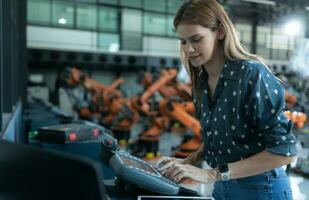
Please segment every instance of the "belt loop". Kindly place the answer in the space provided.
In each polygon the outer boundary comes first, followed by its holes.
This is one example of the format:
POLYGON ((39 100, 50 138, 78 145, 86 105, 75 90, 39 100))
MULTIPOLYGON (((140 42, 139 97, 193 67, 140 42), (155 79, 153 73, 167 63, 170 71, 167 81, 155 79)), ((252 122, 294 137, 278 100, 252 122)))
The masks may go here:
POLYGON ((272 175, 276 178, 279 177, 279 173, 277 169, 278 168, 275 168, 271 170, 272 175))

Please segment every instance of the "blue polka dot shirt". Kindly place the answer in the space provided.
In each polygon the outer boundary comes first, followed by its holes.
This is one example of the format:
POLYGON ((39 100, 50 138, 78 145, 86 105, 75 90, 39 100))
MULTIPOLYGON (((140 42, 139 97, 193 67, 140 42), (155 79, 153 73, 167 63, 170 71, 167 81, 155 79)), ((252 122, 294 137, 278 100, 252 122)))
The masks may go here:
POLYGON ((235 162, 244 159, 260 152, 266 149, 274 154, 286 156, 292 156, 296 155, 296 140, 295 136, 292 132, 292 122, 286 118, 283 112, 285 107, 284 88, 276 77, 262 64, 256 61, 227 61, 220 75, 213 97, 211 99, 208 83, 208 75, 203 67, 200 72, 197 83, 199 88, 201 88, 201 98, 200 105, 197 105, 197 96, 193 93, 195 107, 197 116, 200 121, 202 128, 202 134, 204 142, 204 156, 207 162, 211 167, 215 168, 218 164, 235 162))

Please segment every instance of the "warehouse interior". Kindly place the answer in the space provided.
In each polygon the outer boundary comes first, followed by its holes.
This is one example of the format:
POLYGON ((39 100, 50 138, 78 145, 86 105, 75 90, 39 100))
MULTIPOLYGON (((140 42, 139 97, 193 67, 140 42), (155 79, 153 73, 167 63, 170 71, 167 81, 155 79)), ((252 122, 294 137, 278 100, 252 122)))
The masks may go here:
MULTIPOLYGON (((0 180, 0 199, 22 199, 26 197, 30 199, 126 199, 145 199, 140 195, 164 195, 154 189, 146 189, 135 182, 126 182, 129 176, 117 179, 113 167, 103 159, 107 156, 105 150, 113 155, 115 145, 124 152, 131 154, 144 164, 155 162, 163 156, 174 156, 183 158, 197 150, 201 142, 199 121, 195 117, 189 77, 180 59, 179 40, 173 26, 173 18, 185 0, 0 0, 0 170, 0 174, 9 178, 0 180), (47 151, 59 153, 59 157, 67 157, 67 161, 60 160, 44 159, 36 153, 43 150, 45 157, 51 158, 47 151), (86 175, 88 168, 73 163, 74 159, 88 164, 96 175, 89 171, 89 181, 86 175), (68 185, 87 192, 75 194, 68 185), (85 174, 76 179, 71 178, 83 173, 77 169, 84 170, 85 174), (13 167, 17 167, 14 173, 5 173, 13 167), (40 184, 38 191, 27 191, 40 184), (87 180, 92 187, 80 183, 87 180), (52 180, 36 184, 46 178, 52 180), (43 196, 52 191, 56 195, 43 196), (69 165, 77 168, 69 171, 69 165), (51 175, 45 177, 47 170, 51 175), (22 171, 24 176, 16 175, 22 171), (52 134, 61 135, 54 138, 52 134), (67 188, 69 192, 60 189, 67 188)), ((284 85, 286 106, 284 113, 293 124, 293 131, 297 139, 297 157, 291 164, 284 166, 289 177, 294 199, 301 200, 309 199, 309 4, 309 0, 217 0, 227 12, 234 24, 242 45, 251 53, 262 56, 270 69, 284 85)), ((191 189, 190 182, 188 188, 206 195, 205 199, 211 199, 212 185, 194 185, 191 189)), ((141 185, 148 185, 139 179, 141 185)))

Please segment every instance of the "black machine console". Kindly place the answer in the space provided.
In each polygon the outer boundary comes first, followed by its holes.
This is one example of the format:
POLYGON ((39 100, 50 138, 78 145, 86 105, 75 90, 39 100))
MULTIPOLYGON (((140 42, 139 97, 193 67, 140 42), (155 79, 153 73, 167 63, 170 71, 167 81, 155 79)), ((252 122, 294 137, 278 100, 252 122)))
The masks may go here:
POLYGON ((62 144, 70 143, 87 140, 94 139, 98 138, 100 136, 101 132, 99 128, 95 126, 84 124, 73 123, 69 124, 65 124, 55 125, 43 127, 38 129, 36 138, 34 139, 44 142, 62 144))
POLYGON ((179 194, 180 190, 179 185, 161 175, 156 167, 147 162, 129 154, 127 152, 119 150, 117 145, 111 140, 102 140, 102 161, 109 165, 114 172, 116 176, 124 181, 143 189, 154 192, 167 195, 175 195, 179 194))

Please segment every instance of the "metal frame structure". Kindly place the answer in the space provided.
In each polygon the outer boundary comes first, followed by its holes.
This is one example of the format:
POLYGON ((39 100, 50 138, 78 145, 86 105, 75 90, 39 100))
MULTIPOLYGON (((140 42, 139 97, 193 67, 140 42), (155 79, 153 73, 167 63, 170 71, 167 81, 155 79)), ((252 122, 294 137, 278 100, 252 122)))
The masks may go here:
POLYGON ((26 0, 0 0, 0 124, 1 138, 5 130, 9 121, 13 115, 19 102, 26 100, 26 96, 27 88, 26 90, 27 81, 26 58, 27 54, 26 47, 26 0))
MULTIPOLYGON (((2 53, 3 46, 2 41, 3 41, 2 34, 2 17, 3 19, 2 15, 3 11, 2 4, 2 0, 0 0, 0 134, 2 131, 2 103, 3 93, 2 95, 3 87, 3 83, 2 79, 3 75, 3 69, 2 71, 3 66, 2 62, 3 58, 2 53)), ((1 133, 0 135, 1 137, 1 133)))

